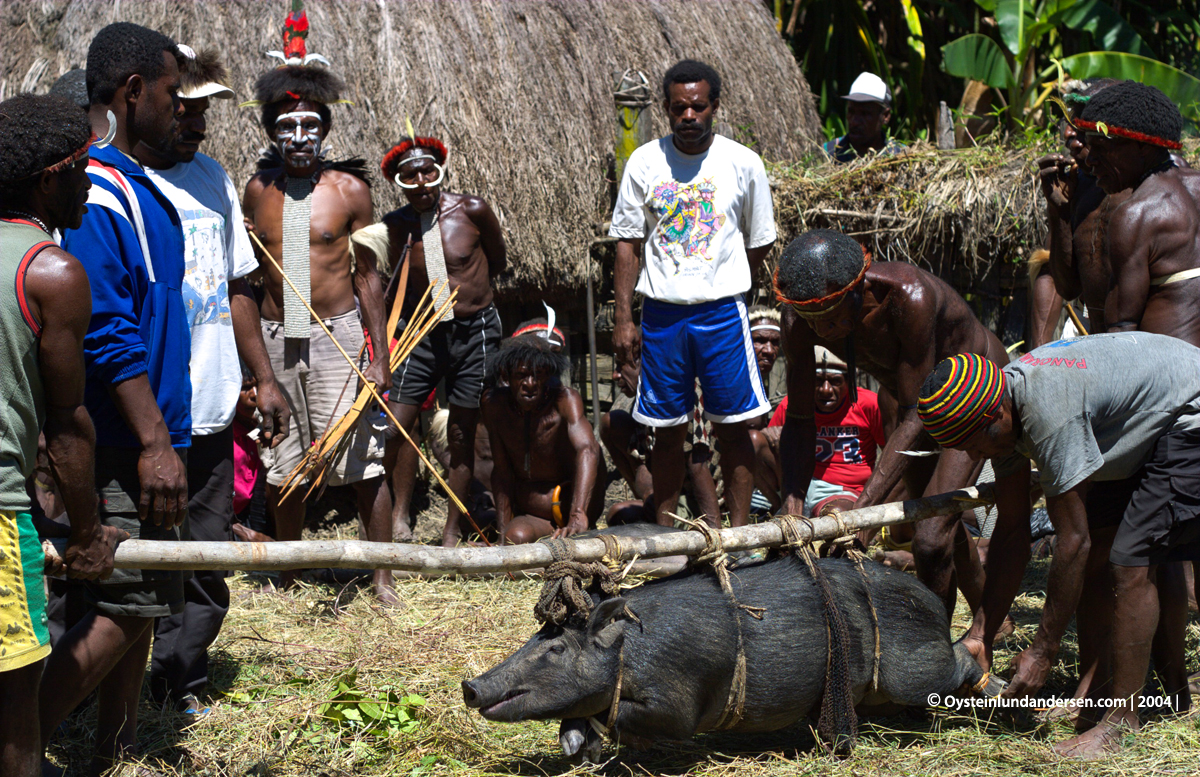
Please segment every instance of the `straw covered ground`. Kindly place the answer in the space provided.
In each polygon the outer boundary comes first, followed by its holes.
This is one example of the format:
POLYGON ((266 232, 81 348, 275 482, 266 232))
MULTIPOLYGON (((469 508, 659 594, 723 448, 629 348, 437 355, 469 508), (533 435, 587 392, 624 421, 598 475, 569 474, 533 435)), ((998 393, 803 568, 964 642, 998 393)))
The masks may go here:
MULTIPOLYGON (((1063 724, 1038 724, 1032 717, 940 710, 862 722, 858 747, 849 759, 838 761, 822 755, 802 724, 770 735, 709 735, 640 752, 624 747, 602 766, 572 769, 557 747, 557 723, 492 724, 463 705, 459 683, 499 662, 536 630, 531 610, 541 585, 536 579, 399 581, 404 608, 386 609, 352 586, 311 584, 291 596, 257 592, 263 578, 242 576, 232 579, 234 601, 223 632, 212 653, 212 714, 191 726, 184 717, 142 705, 143 764, 169 775, 406 775, 684 775, 874 775, 1080 775, 1080 765, 1054 761, 1047 745, 1070 734, 1063 724)), ((1086 768, 1089 775, 1194 775, 1200 747, 1200 714, 1154 718, 1125 753, 1086 768)), ((996 652, 1000 672, 1029 639, 1040 613, 1048 561, 1032 565, 1013 611, 1021 629, 996 652)), ((91 744, 94 709, 89 705, 68 722, 50 752, 58 763, 82 770, 91 744)), ((1046 695, 1069 696, 1074 672, 1074 637, 1069 635, 1046 695)), ((427 542, 439 532, 444 501, 435 495, 417 528, 427 542)), ((1200 628, 1193 614, 1188 636, 1189 664, 1196 669, 1200 628)), ((354 536, 352 525, 321 525, 320 536, 354 536)), ((969 621, 961 602, 954 626, 958 635, 969 621)))

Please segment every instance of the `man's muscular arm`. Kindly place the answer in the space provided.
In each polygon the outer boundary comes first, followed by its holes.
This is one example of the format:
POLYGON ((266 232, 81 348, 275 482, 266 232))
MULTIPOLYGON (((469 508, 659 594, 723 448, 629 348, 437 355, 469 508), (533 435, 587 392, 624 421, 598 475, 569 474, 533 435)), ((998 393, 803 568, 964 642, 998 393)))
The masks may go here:
POLYGON ((1030 646, 1012 661, 1013 677, 1004 695, 1016 698, 1036 693, 1045 683, 1067 626, 1078 606, 1090 544, 1085 505, 1086 487, 1085 482, 1056 497, 1047 497, 1048 514, 1056 534, 1055 551, 1052 558, 1041 622, 1030 646))
MULTIPOLYGON (((364 324, 370 337, 373 348, 373 359, 364 374, 381 393, 391 384, 390 358, 389 354, 390 336, 386 331, 386 315, 383 299, 383 288, 378 273, 374 254, 370 250, 357 253, 354 280, 354 292, 359 301, 364 324)), ((371 224, 373 220, 373 209, 369 187, 359 179, 351 177, 346 198, 351 220, 348 232, 352 233, 371 224)))
POLYGON ((1056 289, 1064 299, 1074 299, 1078 297, 1082 289, 1073 249, 1073 232, 1070 224, 1072 200, 1078 175, 1078 167, 1067 168, 1071 163, 1070 159, 1060 154, 1052 154, 1039 160, 1039 176, 1043 193, 1047 203, 1047 220, 1049 228, 1048 248, 1050 252, 1048 266, 1056 289))
POLYGON ((1054 340, 1054 335, 1061 313, 1064 300, 1059 294, 1048 267, 1042 267, 1037 277, 1033 279, 1030 290, 1031 316, 1031 350, 1046 344, 1054 340))
POLYGON ((97 501, 94 479, 95 434, 91 418, 83 405, 85 385, 84 340, 91 318, 91 293, 86 271, 73 256, 57 248, 47 248, 32 261, 25 276, 25 290, 34 318, 41 323, 38 358, 46 406, 46 420, 43 428, 51 471, 58 486, 70 523, 70 538, 63 559, 70 577, 88 579, 104 579, 111 575, 116 544, 129 536, 127 532, 100 524, 96 515, 97 501))
POLYGON ((775 243, 775 240, 765 245, 746 250, 747 258, 751 274, 751 280, 752 284, 756 284, 764 261, 769 254, 775 243))
POLYGON ((898 451, 910 450, 924 429, 917 410, 918 397, 923 382, 936 365, 935 334, 937 311, 928 294, 921 301, 902 313, 899 325, 905 327, 899 339, 902 349, 896 375, 897 383, 896 397, 899 408, 896 429, 888 438, 877 458, 877 464, 855 506, 864 507, 882 503, 904 474, 910 460, 898 451))
POLYGON ((600 457, 599 445, 586 418, 581 396, 576 390, 567 389, 556 405, 565 423, 568 436, 575 453, 575 462, 573 484, 573 493, 567 525, 554 531, 552 536, 556 538, 569 536, 589 528, 587 509, 592 499, 593 490, 596 486, 598 464, 600 457))
POLYGON ((1030 555, 1031 534, 1030 529, 1030 465, 1024 458, 1021 465, 1013 474, 997 479, 995 486, 997 518, 989 546, 989 566, 980 606, 975 612, 972 625, 962 640, 986 671, 991 668, 992 642, 1004 621, 1019 590, 1030 555))
POLYGON ((617 242, 614 272, 614 287, 615 301, 613 343, 618 365, 633 367, 639 363, 641 348, 641 338, 639 329, 632 322, 632 300, 640 265, 642 240, 621 239, 617 242))
POLYGON ((1148 203, 1128 203, 1117 208, 1108 229, 1112 275, 1111 286, 1105 305, 1105 321, 1109 332, 1130 331, 1138 329, 1144 312, 1150 288, 1150 264, 1156 243, 1162 237, 1157 234, 1159 225, 1145 213, 1148 203))
POLYGON ((781 486, 784 513, 790 515, 803 515, 806 493, 814 471, 816 435, 815 416, 815 361, 811 328, 790 309, 785 307, 782 316, 782 344, 787 366, 786 377, 788 409, 780 435, 779 448, 782 481, 781 486))
POLYGON ((287 436, 290 417, 290 410, 278 384, 263 341, 259 308, 245 278, 239 278, 229 282, 230 309, 237 351, 240 358, 250 369, 256 380, 256 405, 261 416, 260 429, 262 442, 266 447, 274 448, 287 436))
POLYGON ((482 415, 489 438, 492 442, 491 449, 493 460, 493 468, 491 478, 491 488, 496 511, 497 532, 499 537, 498 544, 505 545, 505 533, 513 517, 512 505, 515 486, 515 475, 497 415, 502 412, 498 406, 503 400, 485 396, 482 405, 482 415))
POLYGON ((502 229, 497 217, 486 201, 478 197, 468 197, 464 208, 468 216, 479 231, 480 243, 488 262, 489 277, 493 280, 507 268, 507 253, 502 229))

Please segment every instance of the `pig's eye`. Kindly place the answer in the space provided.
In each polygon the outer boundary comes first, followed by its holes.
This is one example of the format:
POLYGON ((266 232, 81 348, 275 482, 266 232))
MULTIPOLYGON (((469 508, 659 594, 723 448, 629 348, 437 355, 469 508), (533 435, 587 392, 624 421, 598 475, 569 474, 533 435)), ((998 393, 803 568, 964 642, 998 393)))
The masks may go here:
POLYGON ((565 644, 557 643, 549 646, 548 651, 550 654, 559 655, 563 654, 565 651, 565 644))

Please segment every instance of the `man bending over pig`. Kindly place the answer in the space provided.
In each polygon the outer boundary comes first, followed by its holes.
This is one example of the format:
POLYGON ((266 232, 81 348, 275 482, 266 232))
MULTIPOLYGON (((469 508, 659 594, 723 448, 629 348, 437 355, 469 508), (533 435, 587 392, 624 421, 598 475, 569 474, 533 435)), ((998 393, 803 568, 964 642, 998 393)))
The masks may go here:
POLYGON ((483 399, 483 419, 492 443, 493 460, 492 486, 497 514, 497 530, 503 543, 523 544, 547 535, 561 538, 590 528, 603 510, 604 489, 595 487, 600 450, 584 412, 582 398, 576 390, 562 386, 558 377, 565 367, 565 358, 552 352, 545 339, 525 336, 508 340, 497 355, 492 369, 497 385, 483 399))

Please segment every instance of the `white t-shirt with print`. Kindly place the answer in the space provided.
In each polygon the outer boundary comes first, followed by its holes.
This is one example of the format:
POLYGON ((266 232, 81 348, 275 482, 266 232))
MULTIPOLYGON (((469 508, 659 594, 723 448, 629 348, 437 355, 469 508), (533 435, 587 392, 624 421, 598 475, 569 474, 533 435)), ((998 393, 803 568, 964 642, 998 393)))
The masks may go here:
POLYGON ((176 208, 181 219, 185 242, 186 262, 183 293, 191 334, 190 372, 192 388, 191 411, 194 435, 207 435, 223 430, 232 420, 242 383, 241 368, 233 332, 228 283, 254 271, 258 266, 245 228, 237 190, 220 164, 204 154, 197 154, 192 162, 178 164, 167 170, 144 169, 176 208))
POLYGON ((678 304, 692 304, 726 298, 749 290, 752 281, 745 250, 771 244, 776 238, 769 183, 761 158, 747 147, 717 134, 707 152, 691 156, 677 150, 670 135, 639 147, 626 164, 609 234, 613 237, 644 240, 643 263, 636 290, 651 299, 678 304))

